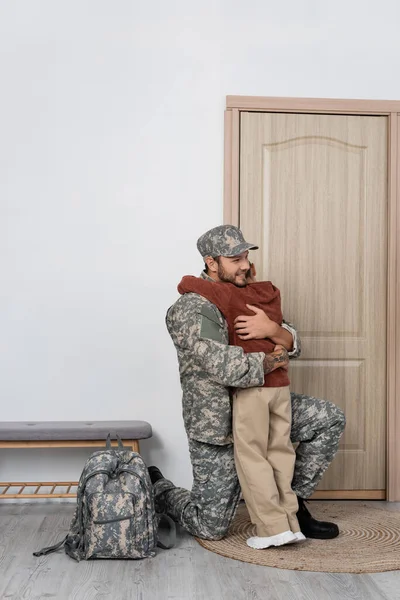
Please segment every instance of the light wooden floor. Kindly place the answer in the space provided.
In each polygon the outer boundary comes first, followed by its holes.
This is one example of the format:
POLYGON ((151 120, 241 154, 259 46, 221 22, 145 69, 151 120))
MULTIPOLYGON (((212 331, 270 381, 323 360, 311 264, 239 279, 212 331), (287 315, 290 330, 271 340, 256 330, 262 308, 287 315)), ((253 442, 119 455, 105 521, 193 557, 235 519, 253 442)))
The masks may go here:
MULTIPOLYGON (((276 569, 243 563, 222 557, 203 549, 186 532, 180 531, 177 546, 170 551, 160 551, 155 558, 138 561, 92 561, 76 563, 62 552, 39 558, 32 557, 32 552, 42 547, 55 543, 62 538, 68 528, 74 507, 72 503, 48 503, 0 504, 0 599, 41 600, 54 598, 65 600, 292 600, 393 600, 400 599, 400 571, 365 575, 310 573, 276 569)), ((400 510, 400 504, 389 504, 391 510, 400 510)))

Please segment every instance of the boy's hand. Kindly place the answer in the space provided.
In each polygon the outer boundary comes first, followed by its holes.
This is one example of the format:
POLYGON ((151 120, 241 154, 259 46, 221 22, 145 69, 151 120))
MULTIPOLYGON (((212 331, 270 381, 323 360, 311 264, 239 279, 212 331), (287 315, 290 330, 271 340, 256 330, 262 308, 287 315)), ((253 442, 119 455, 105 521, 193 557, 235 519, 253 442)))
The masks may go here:
POLYGON ((247 283, 252 283, 256 281, 256 270, 254 264, 255 263, 250 263, 250 267, 246 274, 247 283))
POLYGON ((253 316, 239 315, 234 322, 234 327, 240 339, 244 340, 272 338, 276 335, 279 330, 279 325, 268 317, 263 310, 251 305, 245 305, 256 314, 253 316))

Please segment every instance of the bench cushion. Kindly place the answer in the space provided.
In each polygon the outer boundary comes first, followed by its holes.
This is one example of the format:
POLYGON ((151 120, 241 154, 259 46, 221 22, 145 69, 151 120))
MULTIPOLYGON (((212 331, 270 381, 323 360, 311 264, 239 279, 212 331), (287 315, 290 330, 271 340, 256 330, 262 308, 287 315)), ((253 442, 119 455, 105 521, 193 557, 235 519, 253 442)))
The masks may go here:
POLYGON ((110 432, 113 439, 117 433, 122 439, 131 440, 136 440, 148 438, 152 436, 152 429, 150 424, 144 421, 134 421, 105 421, 37 422, 33 421, 21 422, 0 422, 0 440, 7 441, 17 441, 24 440, 28 441, 61 440, 94 440, 105 439, 110 432))

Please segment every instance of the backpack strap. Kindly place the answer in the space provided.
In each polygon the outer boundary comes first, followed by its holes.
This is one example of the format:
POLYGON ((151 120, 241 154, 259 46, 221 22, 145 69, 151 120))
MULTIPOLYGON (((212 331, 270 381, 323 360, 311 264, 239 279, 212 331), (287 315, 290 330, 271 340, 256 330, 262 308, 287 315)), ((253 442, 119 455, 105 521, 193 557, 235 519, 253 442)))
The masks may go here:
POLYGON ((82 475, 78 485, 77 500, 77 505, 72 523, 71 522, 70 530, 66 536, 58 543, 53 546, 43 548, 38 551, 33 553, 33 556, 38 557, 46 555, 55 552, 63 546, 68 554, 77 560, 79 560, 79 554, 83 541, 83 521, 82 498, 81 487, 82 475), (76 556, 71 554, 71 548, 75 552, 76 556), (73 526, 74 530, 71 534, 71 528, 73 526))
POLYGON ((68 536, 65 537, 65 538, 60 541, 60 542, 53 546, 47 547, 44 548, 39 551, 33 553, 33 556, 38 557, 46 555, 56 551, 64 545, 66 541, 68 536))
POLYGON ((158 536, 157 546, 163 549, 169 549, 175 546, 176 542, 176 525, 174 521, 166 514, 157 514, 158 522, 158 527, 157 538, 158 536))
MULTIPOLYGON (((111 442, 111 434, 110 432, 107 436, 106 441, 106 448, 107 450, 111 450, 112 449, 111 442)), ((124 446, 122 441, 119 435, 117 433, 116 436, 118 443, 118 448, 120 449, 124 449, 127 447, 125 446, 124 446)))

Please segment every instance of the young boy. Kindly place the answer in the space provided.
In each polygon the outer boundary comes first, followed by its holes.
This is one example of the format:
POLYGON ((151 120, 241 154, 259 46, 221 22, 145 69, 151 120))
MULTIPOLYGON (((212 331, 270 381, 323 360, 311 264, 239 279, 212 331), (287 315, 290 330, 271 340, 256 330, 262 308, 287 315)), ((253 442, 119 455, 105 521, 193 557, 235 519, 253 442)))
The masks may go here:
MULTIPOLYGON (((265 376, 263 388, 236 389, 233 399, 233 427, 235 462, 242 491, 252 522, 256 527, 257 535, 248 539, 247 544, 253 548, 260 549, 287 544, 305 539, 300 530, 296 515, 298 508, 297 498, 291 488, 295 459, 295 453, 290 440, 291 418, 291 404, 287 369, 280 367, 265 376)), ((238 287, 230 283, 213 282, 190 276, 184 277, 178 287, 180 294, 193 292, 205 297, 218 307, 228 323, 229 343, 243 348, 245 352, 262 352, 269 354, 281 348, 268 339, 246 341, 239 338, 234 327, 235 317, 250 313, 246 305, 250 304, 263 310, 269 318, 280 325, 282 321, 280 291, 270 282, 255 282, 253 266, 248 275, 248 286, 238 287)))

